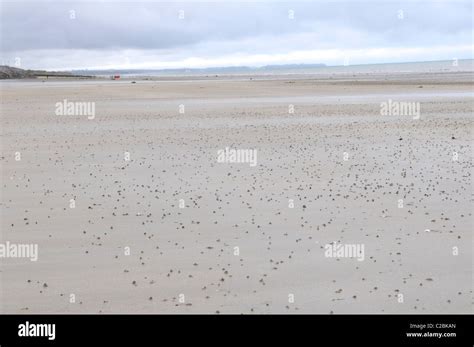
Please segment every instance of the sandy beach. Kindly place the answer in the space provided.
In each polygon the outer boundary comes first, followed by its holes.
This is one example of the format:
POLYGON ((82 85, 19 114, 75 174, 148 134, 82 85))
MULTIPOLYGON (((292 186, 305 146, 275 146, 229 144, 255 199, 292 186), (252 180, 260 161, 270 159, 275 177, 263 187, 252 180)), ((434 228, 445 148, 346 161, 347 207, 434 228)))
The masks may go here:
POLYGON ((473 73, 442 73, 305 76, 241 77, 100 80, 13 80, 0 82, 2 135, 1 242, 38 245, 38 260, 10 257, 0 261, 0 312, 10 313, 472 313, 472 177, 473 73), (217 161, 217 152, 225 148, 256 150, 256 164, 217 161), (95 116, 56 114, 57 102, 94 102, 95 116), (391 102, 420 103, 419 115, 381 115, 381 104, 391 102), (326 245, 337 243, 364 246, 363 257, 327 257, 326 245))

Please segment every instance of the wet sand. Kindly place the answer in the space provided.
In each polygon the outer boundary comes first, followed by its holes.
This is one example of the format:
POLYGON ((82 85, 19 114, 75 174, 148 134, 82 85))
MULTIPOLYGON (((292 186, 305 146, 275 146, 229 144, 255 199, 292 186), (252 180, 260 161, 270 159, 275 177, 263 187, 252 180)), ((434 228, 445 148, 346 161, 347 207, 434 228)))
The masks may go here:
POLYGON ((0 308, 3 313, 448 313, 472 313, 472 139, 473 76, 469 73, 398 75, 257 78, 188 80, 56 81, 1 81, 2 167, 2 241, 39 245, 38 261, 21 258, 0 258, 0 308), (64 100, 95 102, 95 118, 55 115, 55 104, 64 100), (258 162, 254 168, 247 163, 217 163, 217 151, 226 147, 257 150, 258 162), (389 101, 420 102, 420 120, 409 116, 381 116, 381 103, 389 101), (325 257, 325 245, 333 242, 364 245, 365 259, 325 257))

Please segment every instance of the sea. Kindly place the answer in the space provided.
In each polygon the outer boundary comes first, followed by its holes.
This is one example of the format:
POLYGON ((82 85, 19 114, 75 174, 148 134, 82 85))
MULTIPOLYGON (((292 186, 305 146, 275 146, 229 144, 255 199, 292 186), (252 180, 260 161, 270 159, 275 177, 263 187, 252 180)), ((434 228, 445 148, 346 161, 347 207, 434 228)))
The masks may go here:
POLYGON ((128 69, 106 70, 72 70, 74 74, 108 77, 115 75, 119 75, 122 77, 141 77, 145 76, 156 77, 175 77, 194 76, 217 77, 222 75, 231 76, 260 76, 265 75, 269 76, 276 75, 317 75, 350 74, 399 73, 462 72, 474 72, 474 59, 453 59, 440 61, 413 62, 353 65, 349 64, 334 66, 329 66, 321 64, 280 65, 276 66, 252 67, 232 67, 193 69, 128 69))

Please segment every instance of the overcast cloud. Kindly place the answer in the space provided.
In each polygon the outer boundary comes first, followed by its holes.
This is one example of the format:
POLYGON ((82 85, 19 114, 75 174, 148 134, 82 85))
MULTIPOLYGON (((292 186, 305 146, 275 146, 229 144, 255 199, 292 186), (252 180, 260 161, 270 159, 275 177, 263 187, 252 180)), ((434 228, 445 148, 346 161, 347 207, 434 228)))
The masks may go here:
POLYGON ((274 2, 233 2, 229 3, 187 2, 86 2, 46 1, 1 2, 2 62, 13 66, 17 57, 24 68, 64 69, 83 68, 166 68, 247 65, 254 66, 291 63, 322 63, 341 66, 345 60, 351 64, 402 61, 435 60, 473 58, 472 3, 468 1, 429 1, 391 2, 370 1, 274 2), (184 11, 184 19, 179 19, 180 11, 184 11))

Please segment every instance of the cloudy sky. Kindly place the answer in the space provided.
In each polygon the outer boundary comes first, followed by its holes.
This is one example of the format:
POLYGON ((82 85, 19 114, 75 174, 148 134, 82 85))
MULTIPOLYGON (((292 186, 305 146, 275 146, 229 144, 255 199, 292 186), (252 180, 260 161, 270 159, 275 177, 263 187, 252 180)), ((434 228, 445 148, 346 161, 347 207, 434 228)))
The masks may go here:
POLYGON ((318 1, 215 1, 211 2, 195 1, 176 2, 154 1, 130 2, 118 0, 104 1, 47 1, 1 0, 1 63, 11 65, 20 64, 24 68, 40 69, 175 68, 186 68, 224 66, 256 66, 293 63, 323 63, 332 65, 395 62, 473 58, 472 4, 470 0, 433 1, 425 0, 401 2, 375 0, 357 1, 332 0, 318 1))

